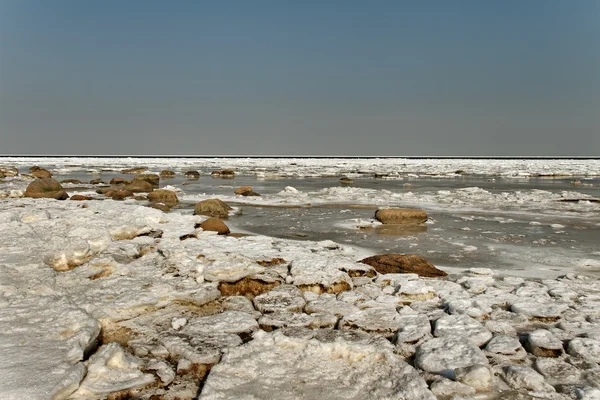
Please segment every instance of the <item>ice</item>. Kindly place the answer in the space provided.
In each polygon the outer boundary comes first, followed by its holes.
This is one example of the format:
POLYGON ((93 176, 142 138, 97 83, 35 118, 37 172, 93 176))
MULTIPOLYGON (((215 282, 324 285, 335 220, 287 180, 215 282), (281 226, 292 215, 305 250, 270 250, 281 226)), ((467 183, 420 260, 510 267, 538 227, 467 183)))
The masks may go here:
POLYGON ((528 343, 530 347, 530 351, 535 355, 542 357, 557 357, 561 355, 563 351, 563 342, 555 336, 550 331, 543 329, 538 329, 528 334, 528 343))
POLYGON ((360 329, 364 331, 378 333, 384 336, 391 338, 398 330, 400 326, 400 315, 393 309, 380 307, 378 308, 367 308, 352 314, 346 315, 339 322, 340 329, 360 329))
POLYGON ((155 378, 152 374, 148 374, 141 372, 144 365, 143 361, 133 356, 126 353, 118 343, 110 343, 101 347, 89 360, 87 369, 87 373, 79 388, 71 397, 75 399, 106 395, 114 392, 146 386, 154 382, 155 378))
POLYGON ((243 399, 270 399, 275 398, 283 400, 321 398, 325 392, 328 399, 435 399, 424 381, 413 368, 394 355, 389 347, 375 344, 358 335, 351 339, 330 330, 332 336, 321 336, 318 332, 307 336, 286 336, 281 330, 273 333, 257 332, 253 341, 243 346, 230 350, 219 364, 213 367, 199 398, 208 400, 232 398, 243 399))
POLYGON ((511 365, 504 368, 504 373, 503 378, 508 384, 510 386, 516 389, 526 389, 543 392, 554 391, 553 387, 546 383, 543 376, 530 367, 522 365, 511 365))
POLYGON ((476 320, 466 315, 448 315, 438 319, 435 323, 435 327, 433 333, 435 337, 462 337, 469 340, 477 346, 481 346, 492 338, 492 333, 487 330, 476 320))
POLYGON ((436 373, 451 378, 455 378, 454 369, 476 365, 487 365, 488 361, 483 352, 474 344, 466 338, 450 336, 448 337, 433 338, 422 343, 417 349, 415 357, 415 365, 428 372, 436 373))
POLYGON ((485 347, 485 351, 492 354, 495 357, 518 360, 526 358, 526 351, 522 346, 517 336, 515 336, 504 334, 494 336, 485 347))
POLYGON ((600 363, 600 340, 589 338, 575 338, 569 342, 567 350, 569 354, 589 360, 593 362, 600 363))

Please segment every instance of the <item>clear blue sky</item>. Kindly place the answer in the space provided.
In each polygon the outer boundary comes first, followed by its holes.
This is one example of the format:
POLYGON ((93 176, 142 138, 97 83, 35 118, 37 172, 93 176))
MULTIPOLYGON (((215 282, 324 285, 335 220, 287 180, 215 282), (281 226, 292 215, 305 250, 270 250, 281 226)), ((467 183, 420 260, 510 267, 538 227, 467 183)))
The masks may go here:
POLYGON ((0 0, 0 154, 325 154, 426 156, 432 155, 600 155, 600 0, 408 1, 274 1, 37 0, 0 0))

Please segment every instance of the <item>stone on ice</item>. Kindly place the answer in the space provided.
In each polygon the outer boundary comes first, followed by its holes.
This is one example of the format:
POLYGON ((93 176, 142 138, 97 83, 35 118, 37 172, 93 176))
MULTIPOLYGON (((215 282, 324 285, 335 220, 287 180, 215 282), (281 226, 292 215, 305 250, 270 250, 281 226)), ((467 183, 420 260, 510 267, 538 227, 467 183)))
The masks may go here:
POLYGON ((459 336, 468 339, 476 345, 481 346, 492 338, 492 333, 486 329, 476 320, 466 315, 447 315, 440 318, 435 322, 433 334, 437 337, 451 336, 455 337, 459 336))
POLYGON ((397 399, 436 400, 421 376, 411 367, 394 354, 389 347, 374 345, 369 336, 364 337, 352 331, 353 340, 342 332, 329 329, 325 336, 319 332, 291 337, 278 330, 272 333, 258 331, 254 336, 254 340, 243 346, 229 350, 220 363, 212 368, 200 396, 204 400, 232 398, 247 400, 272 399, 286 400, 321 397, 325 396, 329 399, 397 399))
POLYGON ((436 373, 450 378, 454 378, 454 370, 457 368, 466 367, 480 364, 487 365, 488 361, 485 355, 479 348, 466 338, 451 336, 445 337, 433 338, 422 343, 417 349, 415 357, 415 365, 428 372, 436 373))

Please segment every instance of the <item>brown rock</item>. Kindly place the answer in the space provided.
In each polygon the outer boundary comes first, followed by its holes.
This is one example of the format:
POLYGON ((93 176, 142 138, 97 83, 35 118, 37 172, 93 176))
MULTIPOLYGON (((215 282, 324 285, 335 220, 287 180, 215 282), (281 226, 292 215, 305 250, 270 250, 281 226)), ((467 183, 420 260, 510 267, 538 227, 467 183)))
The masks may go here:
POLYGON ((106 182, 99 178, 97 179, 92 180, 91 179, 90 184, 98 185, 99 184, 106 184, 106 182))
POLYGON ((424 277, 442 277, 447 275, 447 273, 438 269, 432 264, 424 258, 413 254, 383 254, 381 255, 377 255, 360 260, 359 262, 372 266, 377 272, 382 274, 395 273, 414 273, 424 277))
POLYGON ((174 178, 176 175, 177 174, 173 171, 167 170, 162 170, 160 173, 160 177, 169 178, 174 178))
POLYGON ((152 203, 148 206, 152 208, 153 208, 166 212, 170 211, 170 207, 163 203, 152 203))
POLYGON ((215 177, 228 178, 232 178, 235 176, 235 172, 233 170, 229 169, 225 169, 221 170, 211 171, 211 176, 215 177))
POLYGON ((6 177, 10 177, 19 175, 19 172, 17 168, 15 167, 10 166, 8 167, 0 167, 0 173, 6 177))
POLYGON ((252 187, 250 186, 243 186, 241 187, 240 187, 234 191, 234 194, 238 195, 242 195, 246 192, 250 192, 252 191, 252 187))
POLYGON ((59 182, 62 184, 83 184, 83 182, 77 179, 66 179, 59 182))
POLYGON ((355 182, 350 178, 347 177, 343 177, 339 179, 339 183, 344 184, 352 184, 355 182))
POLYGON ((52 175, 48 170, 38 167, 33 171, 31 171, 32 175, 36 177, 37 178, 42 178, 40 179, 46 178, 50 178, 53 176, 52 175))
POLYGON ((70 197, 70 200, 79 201, 93 200, 93 198, 89 196, 81 195, 80 195, 77 194, 70 197))
POLYGON ((193 170, 185 172, 184 176, 187 178, 194 179, 199 179, 200 175, 198 171, 193 170))
POLYGON ((133 181, 120 177, 114 177, 116 178, 112 178, 110 182, 111 185, 130 184, 133 181))
POLYGON ((125 189, 130 191, 134 193, 149 192, 150 192, 154 190, 154 188, 152 184, 143 180, 134 180, 131 184, 127 185, 126 185, 125 189))
POLYGON ((144 181, 150 183, 154 188, 158 188, 159 186, 160 178, 158 175, 154 174, 140 174, 135 176, 134 181, 144 181))
POLYGON ((63 189, 59 182, 52 178, 44 178, 40 179, 37 179, 29 184, 24 194, 24 197, 37 198, 51 198, 59 200, 65 200, 69 198, 68 194, 63 189))
POLYGON ((151 192, 147 196, 149 201, 155 203, 162 203, 169 207, 173 207, 179 203, 176 193, 174 191, 162 189, 158 189, 151 192))
POLYGON ((126 169, 122 170, 121 173, 128 174, 137 174, 142 173, 148 170, 148 167, 133 167, 135 168, 126 169))
POLYGON ((123 200, 128 197, 132 197, 133 196, 133 192, 125 189, 126 190, 117 190, 112 192, 110 196, 113 200, 123 200))
POLYGON ((222 201, 218 199, 208 199, 200 202, 195 205, 194 210, 194 215, 205 215, 213 217, 223 218, 227 217, 229 212, 232 208, 222 201))
POLYGON ((214 231, 221 235, 226 235, 230 233, 230 230, 224 222, 218 218, 212 217, 203 222, 199 224, 199 227, 206 231, 214 231))
POLYGON ((417 224, 426 222, 427 218, 427 213, 423 210, 419 209, 399 208, 388 208, 386 209, 378 209, 375 214, 375 219, 376 219, 384 224, 417 224))

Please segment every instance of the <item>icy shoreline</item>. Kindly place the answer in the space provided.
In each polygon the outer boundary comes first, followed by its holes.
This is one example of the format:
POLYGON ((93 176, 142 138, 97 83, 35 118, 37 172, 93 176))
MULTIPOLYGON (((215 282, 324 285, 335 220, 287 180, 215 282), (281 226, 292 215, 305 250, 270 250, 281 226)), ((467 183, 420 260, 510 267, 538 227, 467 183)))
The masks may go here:
POLYGON ((181 173, 191 169, 209 171, 214 169, 233 168, 240 174, 267 177, 285 176, 290 177, 344 176, 378 175, 392 180, 413 175, 444 176, 468 175, 497 176, 510 178, 549 177, 600 177, 600 159, 474 159, 396 159, 316 158, 312 159, 300 158, 156 158, 113 157, 101 158, 88 157, 84 158, 68 157, 0 157, 0 163, 21 166, 39 165, 43 167, 51 167, 54 173, 66 173, 74 171, 116 171, 134 166, 147 166, 152 170, 171 169, 181 173))
POLYGON ((0 230, 4 238, 0 247, 0 346, 2 353, 1 375, 0 396, 6 399, 106 398, 110 393, 129 393, 140 398, 195 398, 201 388, 200 399, 321 398, 325 390, 329 398, 375 399, 380 398, 430 399, 437 398, 526 398, 527 394, 544 399, 591 399, 600 397, 600 280, 571 274, 557 279, 530 279, 498 275, 487 269, 473 269, 441 279, 420 278, 414 275, 375 274, 371 267, 356 262, 362 257, 356 248, 331 242, 300 242, 263 236, 223 237, 193 227, 205 217, 163 212, 138 205, 135 201, 116 202, 111 200, 78 202, 37 199, 0 199, 0 230), (62 264, 73 268, 65 273, 56 271, 62 264))

